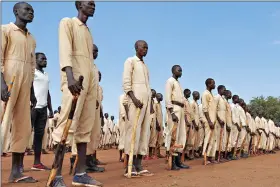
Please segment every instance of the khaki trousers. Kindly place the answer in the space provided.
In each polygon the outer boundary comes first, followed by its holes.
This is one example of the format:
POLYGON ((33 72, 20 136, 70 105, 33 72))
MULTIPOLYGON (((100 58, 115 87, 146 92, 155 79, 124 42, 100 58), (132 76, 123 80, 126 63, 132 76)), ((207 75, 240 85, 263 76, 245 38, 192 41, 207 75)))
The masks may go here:
MULTIPOLYGON (((176 149, 175 152, 177 152, 182 153, 184 148, 185 148, 186 140, 186 128, 184 114, 184 110, 182 107, 175 105, 173 105, 173 111, 179 120, 178 123, 176 135, 176 141, 175 143, 179 145, 183 145, 183 148, 179 149, 176 149)), ((174 122, 172 121, 172 117, 169 111, 167 111, 168 117, 168 123, 167 121, 168 129, 168 141, 167 139, 168 145, 168 151, 170 150, 170 146, 172 133, 172 129, 174 125, 174 122)))
POLYGON ((42 143, 42 149, 46 149, 45 150, 47 149, 48 141, 49 134, 48 133, 48 129, 47 131, 48 127, 46 125, 43 138, 42 143))
MULTIPOLYGON (((133 153, 135 155, 139 154, 142 155, 147 155, 148 149, 149 138, 150 130, 150 101, 151 97, 149 97, 147 101, 143 100, 143 106, 140 112, 140 114, 136 131, 135 142, 133 153)), ((126 125, 125 130, 125 154, 129 154, 132 136, 133 127, 136 119, 137 109, 134 104, 130 101, 128 103, 128 107, 129 111, 128 112, 129 120, 126 125)))
POLYGON ((2 148, 2 152, 0 153, 5 153, 9 152, 10 143, 11 139, 11 123, 6 123, 4 126, 4 123, 1 127, 1 136, 2 148))
POLYGON ((237 127, 234 125, 232 125, 231 132, 231 144, 232 142, 231 147, 234 148, 235 148, 237 140, 238 134, 239 133, 237 127))
POLYGON ((204 139, 203 154, 204 155, 206 151, 206 148, 209 141, 209 144, 208 149, 206 155, 209 157, 215 157, 216 150, 217 146, 217 124, 215 124, 215 128, 211 131, 213 131, 212 133, 212 137, 210 141, 210 138, 211 130, 208 123, 206 123, 205 126, 205 135, 204 139))
POLYGON ((157 137, 156 123, 156 119, 155 114, 151 114, 150 130, 149 143, 149 147, 155 148, 156 147, 157 137))

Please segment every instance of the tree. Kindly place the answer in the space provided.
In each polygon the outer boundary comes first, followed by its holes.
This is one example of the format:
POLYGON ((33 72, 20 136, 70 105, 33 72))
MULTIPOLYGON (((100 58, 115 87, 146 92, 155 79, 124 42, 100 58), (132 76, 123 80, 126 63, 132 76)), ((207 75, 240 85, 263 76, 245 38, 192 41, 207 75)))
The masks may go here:
POLYGON ((250 101, 249 106, 250 111, 253 116, 261 115, 267 119, 270 119, 277 123, 280 122, 280 97, 274 97, 270 96, 266 98, 262 96, 258 97, 255 97, 250 101))

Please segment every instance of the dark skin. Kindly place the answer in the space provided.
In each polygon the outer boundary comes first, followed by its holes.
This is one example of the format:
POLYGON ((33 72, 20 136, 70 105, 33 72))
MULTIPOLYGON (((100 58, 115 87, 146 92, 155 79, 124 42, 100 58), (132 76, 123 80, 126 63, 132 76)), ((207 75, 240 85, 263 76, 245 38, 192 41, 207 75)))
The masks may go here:
MULTIPOLYGON (((233 98, 233 102, 234 104, 238 104, 239 102, 239 97, 235 97, 237 98, 233 98)), ((240 126, 236 123, 233 125, 235 125, 240 133, 241 129, 240 126)))
MULTIPOLYGON (((225 97, 227 101, 231 99, 232 98, 232 94, 231 91, 227 90, 225 92, 225 97)), ((231 129, 227 124, 226 129, 229 133, 231 130, 231 129)))
POLYGON ((156 91, 153 89, 151 89, 152 96, 150 97, 152 97, 151 102, 151 114, 153 114, 155 112, 153 106, 153 100, 156 96, 156 91))
MULTIPOLYGON (((182 75, 182 68, 179 66, 177 66, 172 72, 173 75, 171 76, 175 79, 178 80, 178 77, 179 79, 182 75)), ((172 120, 174 122, 178 123, 179 119, 178 118, 175 114, 174 112, 173 114, 173 108, 170 108, 168 109, 171 114, 172 120)))
MULTIPOLYGON (((214 125, 212 121, 210 119, 209 113, 208 112, 204 112, 206 118, 210 128, 211 129, 213 130, 214 129, 214 125)), ((213 79, 208 86, 207 84, 207 89, 210 93, 214 88, 215 90, 215 82, 213 79)))
MULTIPOLYGON (((22 30, 24 34, 27 34, 27 27, 26 29, 27 24, 32 22, 34 17, 34 11, 31 5, 27 4, 29 3, 21 2, 23 3, 18 3, 15 5, 14 14, 16 18, 15 25, 22 30)), ((16 179, 23 177, 22 173, 20 172, 20 168, 23 164, 24 153, 17 153, 13 152, 12 155, 12 167, 9 179, 9 182, 13 182, 16 179)), ((1 100, 5 102, 7 102, 9 98, 10 94, 8 91, 8 88, 2 72, 1 75, 1 100)), ((29 178, 24 180, 21 182, 28 183, 32 183, 37 182, 34 178, 29 178)), ((34 99, 32 105, 36 104, 36 98, 34 102, 34 99)))
MULTIPOLYGON (((200 96, 199 92, 195 91, 194 91, 192 95, 193 95, 193 99, 196 103, 200 98, 200 96)), ((195 122, 194 124, 193 124, 196 131, 200 130, 199 129, 199 127, 198 124, 197 126, 195 122)))
MULTIPOLYGON (((86 23, 89 17, 93 17, 95 10, 95 2, 93 1, 80 1, 78 5, 78 14, 77 18, 83 23, 86 25, 86 23)), ((83 87, 78 80, 75 79, 73 74, 72 67, 67 66, 69 67, 65 67, 62 71, 65 71, 67 76, 68 88, 72 95, 75 96, 80 95, 81 90, 83 90, 83 87)), ((84 173, 86 170, 86 151, 87 143, 77 143, 77 151, 79 159, 78 160, 76 168, 76 173, 84 173)), ((60 174, 59 171, 58 174, 60 174)))
MULTIPOLYGON (((135 51, 136 49, 136 55, 144 64, 143 60, 143 56, 144 58, 147 54, 148 50, 148 44, 144 41, 137 41, 135 51)), ((143 107, 143 103, 135 97, 134 93, 132 92, 134 91, 130 91, 129 90, 128 95, 132 100, 132 101, 136 107, 141 109, 143 107)))
MULTIPOLYGON (((226 88, 225 87, 221 88, 219 91, 218 89, 218 93, 221 97, 225 95, 225 92, 226 88)), ((223 127, 224 129, 224 126, 225 122, 221 120, 218 114, 217 115, 217 119, 222 129, 223 127)))
MULTIPOLYGON (((192 91, 186 91, 184 94, 184 95, 186 99, 190 98, 191 92, 192 91)), ((188 122, 187 115, 185 115, 185 119, 186 125, 187 127, 191 127, 191 124, 188 122)), ((193 119, 192 124, 193 122, 193 127, 197 126, 196 125, 195 121, 193 119)))
MULTIPOLYGON (((43 68, 46 68, 47 66, 47 59, 45 55, 43 54, 39 54, 36 60, 36 69, 42 72, 43 74, 44 72, 43 68)), ((51 100, 50 92, 48 90, 48 96, 47 100, 48 104, 49 116, 49 118, 53 118, 53 116, 54 116, 52 107, 51 100)))

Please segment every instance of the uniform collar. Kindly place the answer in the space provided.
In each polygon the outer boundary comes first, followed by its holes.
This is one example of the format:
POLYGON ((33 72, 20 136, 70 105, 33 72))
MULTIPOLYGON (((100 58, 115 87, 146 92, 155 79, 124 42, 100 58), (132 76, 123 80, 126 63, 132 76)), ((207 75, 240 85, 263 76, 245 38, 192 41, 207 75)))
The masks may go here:
MULTIPOLYGON (((19 30, 24 33, 25 33, 25 32, 16 25, 14 23, 10 22, 10 24, 15 31, 19 30)), ((26 27, 26 33, 29 34, 30 36, 30 33, 26 27)))
POLYGON ((75 23, 76 21, 79 26, 83 26, 83 25, 87 27, 86 24, 85 24, 78 19, 77 17, 73 17, 73 21, 74 19, 75 23))

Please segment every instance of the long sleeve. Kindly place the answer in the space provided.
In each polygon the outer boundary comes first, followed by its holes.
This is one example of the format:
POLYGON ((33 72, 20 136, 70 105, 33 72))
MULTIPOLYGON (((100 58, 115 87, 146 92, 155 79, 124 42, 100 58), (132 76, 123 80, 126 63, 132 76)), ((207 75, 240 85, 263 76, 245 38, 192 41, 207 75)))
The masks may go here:
POLYGON ((172 99, 172 91, 173 85, 171 81, 169 80, 167 80, 165 88, 165 102, 167 109, 173 108, 172 99))
MULTIPOLYGON (((123 95, 121 95, 119 101, 120 99, 119 103, 120 109, 120 115, 122 118, 125 117, 126 114, 124 104, 124 100, 125 96, 123 95)), ((119 120, 121 120, 120 118, 119 120)))
POLYGON ((132 91, 132 71, 133 73, 132 61, 131 59, 127 59, 124 64, 123 80, 123 89, 126 94, 131 91, 132 91))
POLYGON ((1 61, 1 71, 3 74, 4 70, 4 58, 7 45, 7 35, 5 27, 2 25, 1 28, 1 49, 0 53, 1 61))
POLYGON ((35 75, 36 61, 36 56, 35 51, 36 47, 36 43, 34 40, 34 44, 32 54, 33 54, 32 61, 32 82, 34 79, 35 75))
POLYGON ((69 18, 65 18, 61 20, 59 27, 59 48, 60 66, 61 70, 63 71, 65 67, 73 67, 72 60, 71 56, 72 56, 73 51, 72 50, 72 46, 73 40, 72 42, 73 35, 72 30, 71 19, 69 18))
POLYGON ((209 114, 209 99, 208 94, 203 94, 202 99, 202 110, 204 113, 208 112, 209 114))
POLYGON ((246 116, 244 111, 240 106, 239 108, 239 112, 240 114, 239 115, 241 124, 240 124, 242 127, 247 126, 246 121, 246 116))

